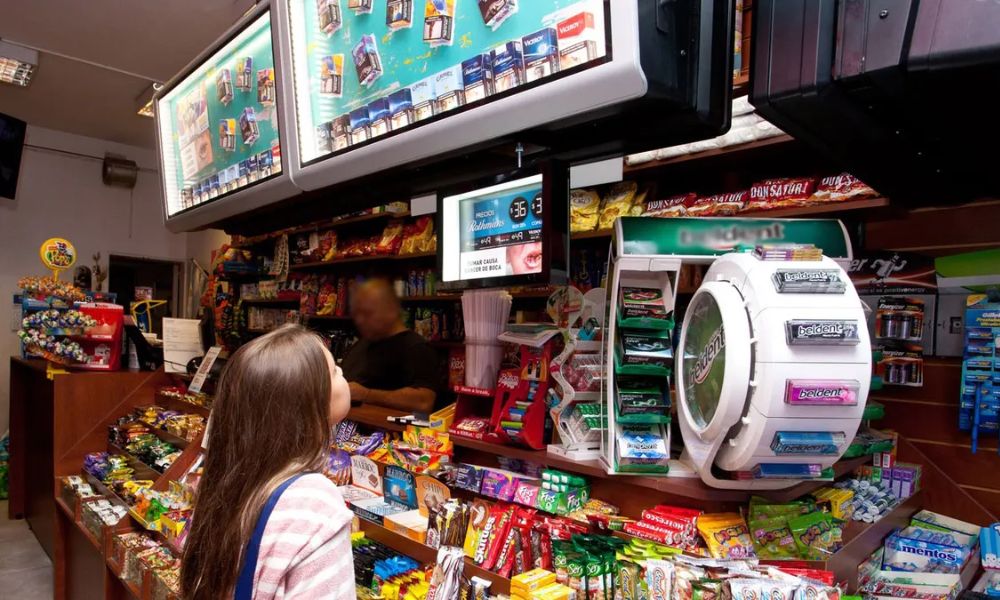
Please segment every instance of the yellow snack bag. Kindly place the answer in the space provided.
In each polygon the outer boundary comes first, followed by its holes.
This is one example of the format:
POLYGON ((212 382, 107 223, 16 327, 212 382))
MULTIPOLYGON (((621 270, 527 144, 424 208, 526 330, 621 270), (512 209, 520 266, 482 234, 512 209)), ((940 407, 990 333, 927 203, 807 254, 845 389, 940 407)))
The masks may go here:
POLYGON ((600 194, 592 190, 580 189, 573 189, 570 194, 570 224, 571 232, 584 232, 594 230, 597 226, 600 214, 601 202, 600 194))
POLYGON ((612 186, 604 200, 604 205, 601 212, 598 228, 602 230, 612 228, 616 220, 622 216, 628 216, 631 212, 638 189, 636 182, 619 182, 612 186))
POLYGON ((704 514, 697 519, 697 527, 707 546, 712 557, 723 559, 737 559, 752 558, 756 556, 751 535, 748 527, 742 516, 736 513, 704 514))

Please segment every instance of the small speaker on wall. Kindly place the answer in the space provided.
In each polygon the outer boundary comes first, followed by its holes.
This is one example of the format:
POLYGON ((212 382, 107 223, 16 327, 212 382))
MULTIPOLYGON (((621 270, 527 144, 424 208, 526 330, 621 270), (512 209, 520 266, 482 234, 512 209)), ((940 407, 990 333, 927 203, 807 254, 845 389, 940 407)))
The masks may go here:
POLYGON ((123 187, 130 189, 134 188, 137 178, 138 169, 137 164, 133 161, 108 155, 104 157, 102 172, 102 180, 105 185, 123 187))

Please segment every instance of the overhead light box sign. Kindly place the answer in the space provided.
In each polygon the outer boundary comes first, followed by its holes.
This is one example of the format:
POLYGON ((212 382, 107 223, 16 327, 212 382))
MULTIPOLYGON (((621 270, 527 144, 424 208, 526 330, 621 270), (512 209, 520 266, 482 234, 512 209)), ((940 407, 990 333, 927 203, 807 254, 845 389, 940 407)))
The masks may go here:
MULTIPOLYGON (((159 91, 155 100, 167 226, 180 222, 183 229, 198 227, 240 211, 232 209, 231 199, 258 186, 272 188, 272 193, 255 194, 254 199, 264 203, 292 195, 294 191, 286 175, 284 186, 273 185, 288 168, 282 152, 280 117, 275 55, 272 43, 271 12, 264 6, 245 18, 217 43, 159 91), (222 211, 215 207, 228 205, 230 210, 222 211)), ((241 210, 253 208, 252 203, 240 202, 241 210)))
POLYGON ((499 99, 604 62, 611 51, 605 3, 601 0, 479 0, 426 0, 370 2, 347 0, 289 0, 300 159, 304 165, 330 155, 340 154, 499 99))

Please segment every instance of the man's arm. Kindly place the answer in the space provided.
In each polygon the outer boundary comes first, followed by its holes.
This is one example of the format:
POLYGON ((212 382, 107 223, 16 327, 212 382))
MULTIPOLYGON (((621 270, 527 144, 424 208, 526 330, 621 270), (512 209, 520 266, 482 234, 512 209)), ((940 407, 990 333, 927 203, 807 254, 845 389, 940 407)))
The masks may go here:
POLYGON ((392 391, 367 388, 355 382, 350 382, 351 401, 357 401, 402 411, 431 413, 437 395, 433 390, 421 387, 407 387, 392 391))

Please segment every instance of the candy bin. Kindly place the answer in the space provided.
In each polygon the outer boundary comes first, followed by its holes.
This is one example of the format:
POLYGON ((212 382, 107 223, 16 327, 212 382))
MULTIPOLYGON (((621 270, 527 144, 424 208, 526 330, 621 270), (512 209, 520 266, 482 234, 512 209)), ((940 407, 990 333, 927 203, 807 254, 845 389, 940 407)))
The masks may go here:
POLYGON ((180 600, 180 571, 178 562, 177 566, 171 565, 153 571, 151 590, 151 596, 152 600, 180 600))

